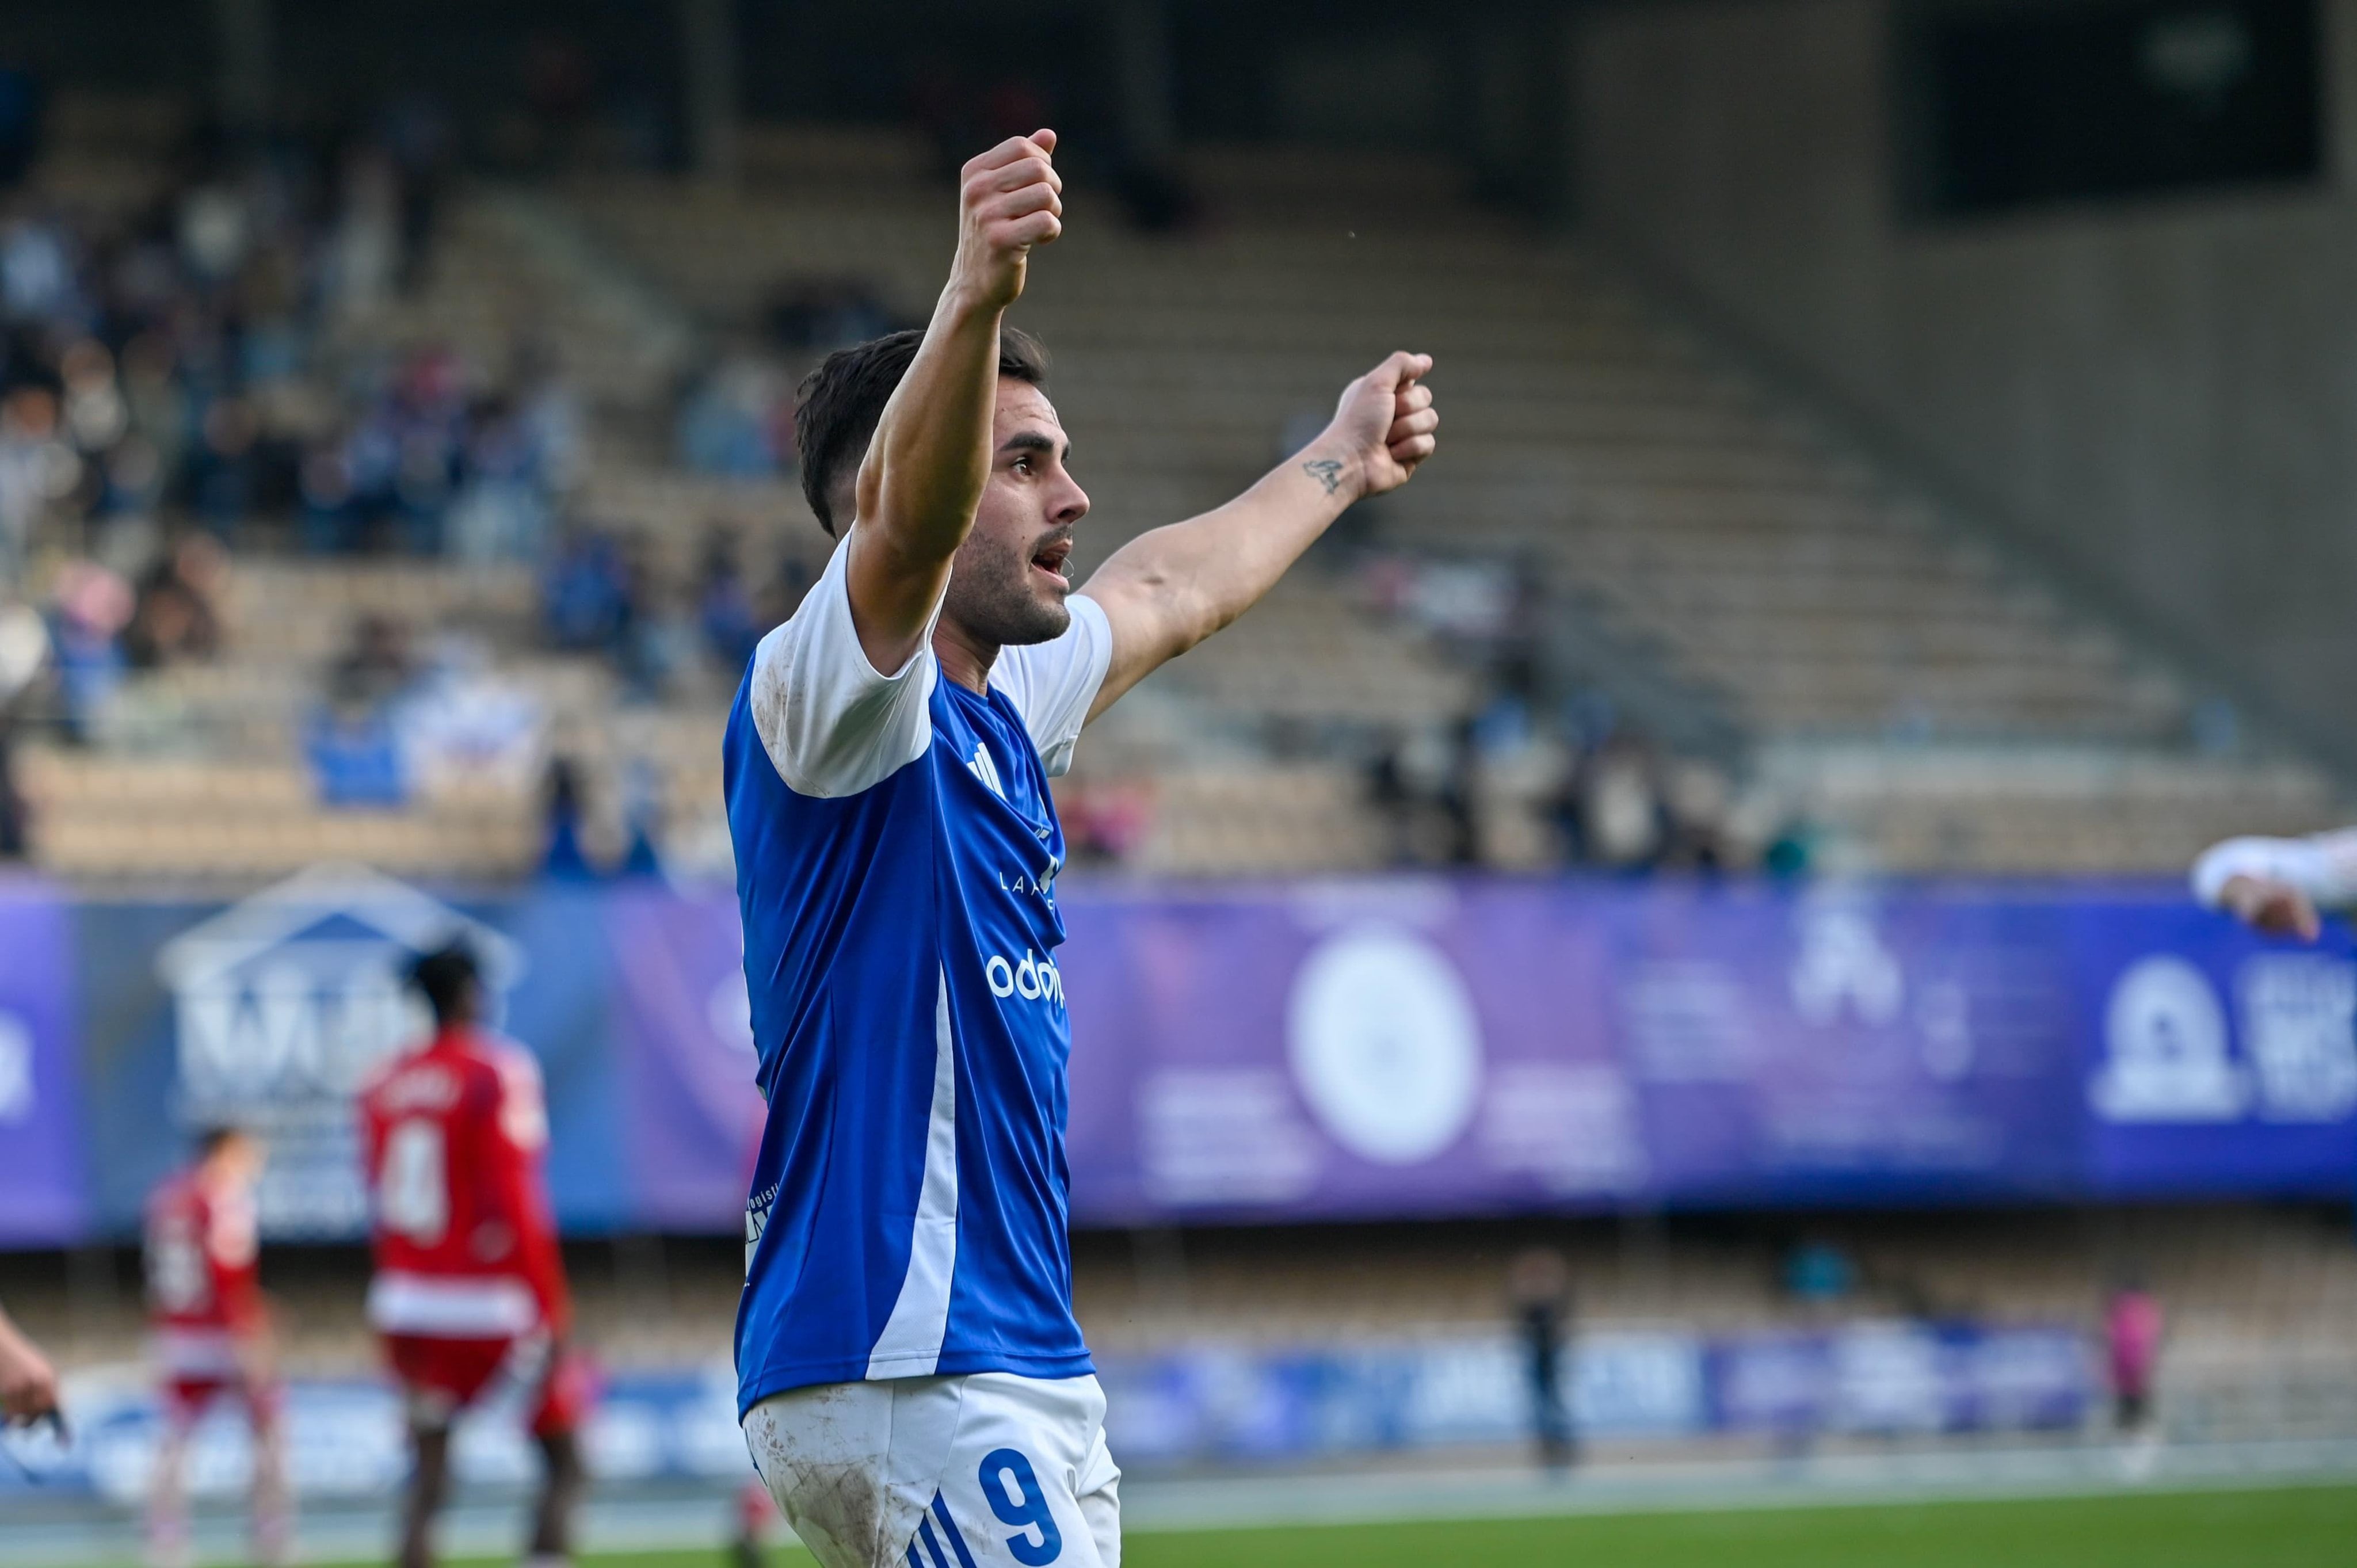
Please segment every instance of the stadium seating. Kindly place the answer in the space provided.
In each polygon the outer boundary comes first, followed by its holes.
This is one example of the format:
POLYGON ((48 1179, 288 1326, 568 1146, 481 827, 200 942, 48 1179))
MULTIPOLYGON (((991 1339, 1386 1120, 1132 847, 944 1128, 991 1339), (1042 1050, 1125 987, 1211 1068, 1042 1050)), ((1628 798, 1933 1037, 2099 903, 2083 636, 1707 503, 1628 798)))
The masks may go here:
MULTIPOLYGON (((1442 173, 1417 166, 1415 221, 1396 194, 1400 174, 1328 156, 1201 153, 1193 168, 1211 220, 1177 238, 1130 232, 1096 192, 1075 190, 1072 232, 1041 265, 1017 317, 1051 345, 1054 388, 1096 506, 1075 558, 1082 571, 1143 528, 1219 503, 1262 471, 1345 379, 1398 343, 1437 354, 1448 456, 1313 559, 1252 618, 1158 677, 1082 753, 1087 780, 1135 779, 1152 811, 1126 862, 1167 873, 1370 869, 1396 852, 1361 782, 1386 736, 1451 731, 1489 699, 1481 656, 1372 600, 1350 568, 1354 547, 1429 561, 1503 564, 1537 592, 1538 615, 1637 652, 1665 689, 1741 740, 1742 818, 1808 823, 1835 867, 2017 872, 2172 870, 2224 832, 2321 827, 2342 809, 2333 779, 2280 748, 2199 752, 2190 682, 1944 518, 1932 502, 1716 357, 1706 340, 1575 245, 1540 242, 1455 199, 1442 173)), ((65 875, 258 879, 333 854, 421 875, 510 876, 536 863, 538 779, 512 771, 382 811, 330 808, 303 798, 298 731, 326 664, 361 616, 394 620, 421 643, 457 635, 537 707, 544 746, 583 764, 605 820, 633 768, 661 774, 664 850, 684 870, 725 869, 715 743, 733 672, 689 669, 659 693, 634 691, 598 658, 543 648, 533 570, 383 561, 332 564, 249 554, 237 564, 223 656, 131 681, 83 750, 19 746, 38 859, 65 875)), ((589 412, 587 457, 565 481, 571 515, 643 542, 650 570, 678 585, 713 532, 733 540, 749 581, 814 576, 826 545, 790 481, 706 478, 673 465, 668 420, 674 382, 716 343, 747 343, 780 284, 856 275, 905 315, 922 314, 950 251, 950 210, 919 146, 893 134, 768 128, 752 134, 742 190, 610 174, 539 193, 478 186, 448 204, 424 291, 339 330, 348 356, 450 344, 482 375, 525 340, 548 347, 589 412)), ((41 188, 96 209, 124 209, 150 187, 174 120, 167 105, 105 113, 61 97, 41 188)), ((1546 811, 1564 765, 1545 746, 1488 774, 1481 843, 1493 865, 1544 865, 1555 855, 1546 811)))

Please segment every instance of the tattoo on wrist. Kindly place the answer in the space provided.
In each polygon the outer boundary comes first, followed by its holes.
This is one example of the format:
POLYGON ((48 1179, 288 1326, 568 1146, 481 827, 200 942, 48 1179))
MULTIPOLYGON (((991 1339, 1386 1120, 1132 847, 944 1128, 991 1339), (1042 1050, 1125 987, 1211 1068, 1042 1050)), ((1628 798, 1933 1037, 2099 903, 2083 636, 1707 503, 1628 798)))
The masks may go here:
POLYGON ((1339 489, 1343 467, 1340 462, 1331 459, 1318 459, 1305 462, 1302 466, 1304 471, 1323 487, 1325 492, 1331 497, 1339 489))

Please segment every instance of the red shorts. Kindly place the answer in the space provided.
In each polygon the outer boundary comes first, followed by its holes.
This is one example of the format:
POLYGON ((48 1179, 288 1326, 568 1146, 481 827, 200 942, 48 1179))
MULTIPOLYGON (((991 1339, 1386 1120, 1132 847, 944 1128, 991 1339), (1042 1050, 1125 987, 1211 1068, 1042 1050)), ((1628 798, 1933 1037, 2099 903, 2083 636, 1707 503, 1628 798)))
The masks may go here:
POLYGON ((234 1393, 245 1402, 252 1421, 258 1429, 274 1423, 280 1412, 281 1391, 275 1384, 256 1385, 241 1377, 166 1377, 162 1388, 164 1412, 169 1424, 184 1428, 194 1424, 216 1398, 234 1393))
POLYGON ((530 1363, 543 1342, 532 1340, 450 1338, 390 1334, 384 1339, 387 1356, 414 1420, 428 1425, 445 1424, 457 1411, 475 1402, 503 1374, 535 1381, 529 1427, 536 1436, 553 1436, 576 1430, 593 1401, 592 1380, 585 1359, 568 1353, 544 1372, 530 1363))

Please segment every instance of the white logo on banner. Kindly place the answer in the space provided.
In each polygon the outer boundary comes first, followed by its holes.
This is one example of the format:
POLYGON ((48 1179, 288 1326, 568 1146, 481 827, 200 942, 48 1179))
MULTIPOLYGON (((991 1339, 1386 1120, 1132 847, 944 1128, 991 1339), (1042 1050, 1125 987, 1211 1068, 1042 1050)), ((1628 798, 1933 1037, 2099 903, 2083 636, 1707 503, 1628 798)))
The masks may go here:
POLYGON ((404 991, 402 969, 414 956, 462 935, 475 946, 494 1004, 522 971, 522 952, 512 940, 404 884, 359 865, 320 865, 265 890, 182 933, 162 948, 156 968, 174 998, 180 1110, 190 1122, 234 1121, 265 1133, 274 1155, 260 1193, 264 1228, 273 1233, 348 1234, 366 1215, 352 1144, 352 1096, 376 1063, 423 1036, 429 1025, 422 1005, 404 991))
POLYGON ((2249 959, 2236 976, 2244 1042, 2255 1074, 2261 1114, 2271 1121, 2338 1121, 2357 1105, 2357 967, 2347 961, 2310 953, 2266 953, 2249 959))
POLYGON ((2105 1014, 2105 1043, 2108 1059, 2090 1086, 2090 1101, 2098 1115, 2112 1122, 2219 1122, 2238 1119, 2249 1101, 2246 1076, 2230 1058, 2225 1015, 2209 978, 2189 961, 2171 955, 2153 955, 2132 965, 2115 983, 2105 1014))
POLYGON ((1904 1002, 1904 978, 1900 962, 1880 940, 1869 905, 1837 897, 1805 901, 1800 910, 1799 953, 1789 983, 1794 1006, 1803 1018, 1819 1026, 1833 1024, 1847 1007, 1864 1023, 1881 1027, 1898 1019, 1904 1002))
POLYGON ((1318 1121, 1350 1152, 1375 1163, 1407 1165, 1429 1159, 1458 1140, 1473 1113, 1483 1068, 1478 1020, 1463 979, 1449 959, 1426 940, 1405 931, 1361 929, 1332 936, 1310 954, 1296 980, 1288 1005, 1289 1054, 1297 1081, 1318 1121))
POLYGON ((0 1125, 29 1122, 38 1107, 38 1094, 34 1069, 34 1040, 27 1024, 15 1013, 0 1012, 0 1125))

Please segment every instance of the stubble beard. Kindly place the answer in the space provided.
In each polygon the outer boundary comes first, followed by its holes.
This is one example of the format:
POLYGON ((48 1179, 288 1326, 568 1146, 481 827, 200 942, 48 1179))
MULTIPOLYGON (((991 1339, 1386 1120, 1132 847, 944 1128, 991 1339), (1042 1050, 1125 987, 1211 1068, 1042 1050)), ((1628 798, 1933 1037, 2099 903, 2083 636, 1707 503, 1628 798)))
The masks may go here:
POLYGON ((976 640, 1000 647, 1033 645, 1055 639, 1070 627, 1071 615, 1062 597, 1044 601, 1030 586, 1031 557, 1005 542, 971 533, 958 552, 944 599, 943 614, 976 640))

